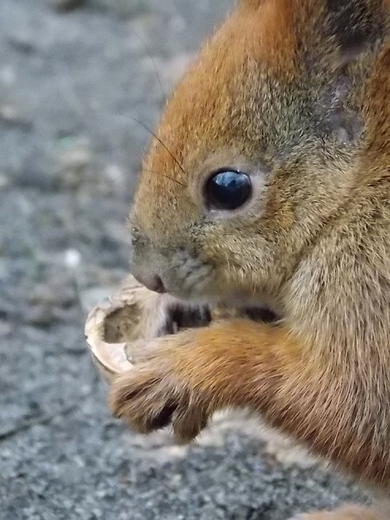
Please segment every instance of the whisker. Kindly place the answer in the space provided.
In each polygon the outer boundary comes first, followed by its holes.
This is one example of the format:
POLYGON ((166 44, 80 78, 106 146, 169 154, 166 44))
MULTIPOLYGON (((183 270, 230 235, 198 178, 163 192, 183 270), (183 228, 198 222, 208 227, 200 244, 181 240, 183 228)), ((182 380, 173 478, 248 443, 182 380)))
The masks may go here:
POLYGON ((146 50, 153 64, 158 80, 163 97, 165 102, 167 102, 167 97, 164 91, 160 75, 154 58, 149 48, 143 39, 139 34, 138 32, 133 29, 133 31, 142 43, 146 50))
MULTIPOLYGON (((70 80, 71 76, 65 68, 66 73, 64 75, 64 69, 56 64, 54 64, 58 71, 67 81, 65 82, 61 82, 61 88, 65 99, 72 110, 79 118, 82 113, 85 117, 85 121, 89 121, 88 116, 97 114, 101 116, 127 121, 133 121, 140 125, 153 136, 168 153, 185 176, 188 175, 178 160, 174 155, 156 134, 146 125, 133 116, 121 114, 106 114, 102 111, 97 111, 88 104, 81 102, 78 96, 76 89, 70 80)), ((174 179, 167 176, 166 177, 184 187, 187 186, 174 179)))
POLYGON ((164 177, 178 184, 184 188, 185 188, 188 186, 173 178, 169 176, 158 171, 151 170, 147 169, 143 169, 143 171, 153 173, 164 177))
POLYGON ((139 124, 151 134, 160 144, 168 153, 183 173, 187 176, 186 172, 178 160, 157 135, 149 128, 143 123, 135 118, 131 116, 127 116, 131 119, 139 124))

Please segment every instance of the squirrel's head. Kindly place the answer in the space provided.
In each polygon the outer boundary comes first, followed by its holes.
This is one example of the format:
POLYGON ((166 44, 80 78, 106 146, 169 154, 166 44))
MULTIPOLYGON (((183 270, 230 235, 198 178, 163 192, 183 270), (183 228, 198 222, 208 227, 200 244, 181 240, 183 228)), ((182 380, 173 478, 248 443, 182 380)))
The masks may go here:
POLYGON ((312 243, 371 174, 378 171, 378 156, 382 161, 389 148, 390 51, 388 25, 390 17, 390 0, 242 0, 235 11, 204 47, 169 101, 145 159, 130 218, 133 246, 131 268, 134 275, 153 290, 165 290, 180 298, 201 301, 242 301, 246 303, 261 296, 272 302, 312 243))

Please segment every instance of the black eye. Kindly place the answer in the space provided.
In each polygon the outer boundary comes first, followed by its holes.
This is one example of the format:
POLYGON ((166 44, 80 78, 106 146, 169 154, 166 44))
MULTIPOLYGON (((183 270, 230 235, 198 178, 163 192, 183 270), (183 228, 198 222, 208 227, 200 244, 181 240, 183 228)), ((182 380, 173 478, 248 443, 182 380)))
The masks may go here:
POLYGON ((207 204, 209 209, 232 210, 236 209, 244 204, 251 197, 252 191, 252 187, 250 178, 247 174, 232 170, 220 170, 210 177, 205 188, 205 195, 207 204))

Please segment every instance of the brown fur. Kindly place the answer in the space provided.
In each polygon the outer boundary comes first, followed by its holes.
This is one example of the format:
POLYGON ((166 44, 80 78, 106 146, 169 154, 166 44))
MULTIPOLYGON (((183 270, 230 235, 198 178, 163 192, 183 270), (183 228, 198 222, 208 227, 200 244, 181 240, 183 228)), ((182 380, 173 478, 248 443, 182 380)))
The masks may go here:
MULTIPOLYGON (((156 134, 165 145, 154 139, 147 156, 130 218, 133 236, 132 272, 142 281, 158 274, 171 294, 186 300, 254 305, 266 302, 283 318, 277 326, 230 319, 218 325, 153 340, 154 356, 114 382, 111 397, 112 411, 140 431, 147 432, 172 422, 178 438, 188 442, 206 425, 208 417, 218 408, 248 406, 262 414, 268 422, 307 444, 314 451, 364 480, 387 490, 390 486, 390 272, 390 2, 386 0, 244 0, 206 45, 167 105, 156 134), (256 184, 253 199, 247 206, 229 214, 209 214, 202 204, 202 186, 212 171, 223 166, 243 169, 252 175, 256 184)), ((310 519, 376 519, 381 516, 357 510, 356 514, 313 515, 310 519)))

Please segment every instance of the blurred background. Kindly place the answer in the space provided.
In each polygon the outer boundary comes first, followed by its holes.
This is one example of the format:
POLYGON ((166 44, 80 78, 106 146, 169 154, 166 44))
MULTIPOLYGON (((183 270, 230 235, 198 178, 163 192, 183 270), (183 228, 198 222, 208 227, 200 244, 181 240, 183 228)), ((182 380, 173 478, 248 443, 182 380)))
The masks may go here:
POLYGON ((111 292, 126 273, 129 247, 125 221, 148 132, 136 120, 153 129, 164 101, 204 36, 223 18, 234 3, 229 0, 0 0, 0 519, 89 520, 282 520, 297 512, 317 506, 333 506, 341 500, 360 496, 358 490, 271 434, 262 434, 254 422, 239 415, 219 417, 195 446, 177 448, 166 431, 146 438, 132 434, 109 416, 106 405, 107 389, 92 365, 83 334, 85 317, 92 306, 111 292))

